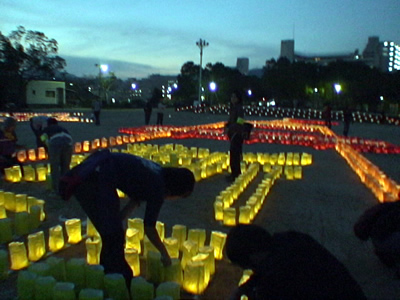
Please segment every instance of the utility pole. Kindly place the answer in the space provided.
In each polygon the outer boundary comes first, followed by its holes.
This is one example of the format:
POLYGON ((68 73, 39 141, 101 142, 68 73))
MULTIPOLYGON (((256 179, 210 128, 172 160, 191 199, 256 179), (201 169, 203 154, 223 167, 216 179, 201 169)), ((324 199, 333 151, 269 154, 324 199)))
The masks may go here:
POLYGON ((200 62, 199 79, 199 84, 198 97, 199 105, 201 102, 201 95, 202 89, 201 91, 202 73, 202 64, 203 48, 208 46, 210 44, 204 40, 200 39, 200 40, 196 42, 196 44, 200 49, 200 62))

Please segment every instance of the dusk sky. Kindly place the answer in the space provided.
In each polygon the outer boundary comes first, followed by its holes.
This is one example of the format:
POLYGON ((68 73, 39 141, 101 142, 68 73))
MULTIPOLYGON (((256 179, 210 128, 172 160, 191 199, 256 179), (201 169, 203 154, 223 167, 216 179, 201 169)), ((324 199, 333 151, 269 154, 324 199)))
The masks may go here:
POLYGON ((200 51, 195 42, 201 38, 209 42, 209 46, 204 49, 203 64, 220 62, 227 66, 235 66, 237 57, 248 57, 250 61, 250 69, 263 67, 266 60, 279 57, 281 40, 295 38, 295 52, 306 54, 323 54, 350 53, 358 49, 362 52, 370 36, 379 36, 381 41, 390 40, 400 44, 400 0, 232 0, 228 1, 216 0, 203 0, 191 1, 165 0, 161 1, 107 0, 68 0, 0 0, 0 30, 3 35, 7 35, 21 25, 28 30, 40 31, 59 42, 59 55, 67 61, 67 72, 80 76, 95 76, 98 72, 94 64, 108 64, 111 71, 121 78, 135 77, 140 78, 153 74, 177 75, 185 62, 192 61, 198 65, 200 61, 200 51))

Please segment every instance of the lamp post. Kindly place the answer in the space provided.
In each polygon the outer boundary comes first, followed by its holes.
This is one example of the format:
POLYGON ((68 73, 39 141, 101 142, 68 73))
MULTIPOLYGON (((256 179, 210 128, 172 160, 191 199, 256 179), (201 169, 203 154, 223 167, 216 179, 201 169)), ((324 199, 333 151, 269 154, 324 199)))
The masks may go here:
POLYGON ((203 48, 208 46, 210 44, 204 40, 200 39, 200 40, 196 42, 196 44, 200 49, 200 62, 199 79, 199 86, 198 95, 199 105, 201 101, 201 90, 202 72, 202 64, 203 48))
MULTIPOLYGON (((216 93, 217 89, 217 84, 214 82, 210 82, 209 85, 209 89, 217 98, 218 101, 218 97, 216 93)), ((212 97, 210 100, 210 107, 212 104, 212 97)))
POLYGON ((98 95, 100 99, 101 102, 101 75, 103 71, 103 73, 107 72, 108 68, 108 65, 102 64, 95 64, 95 65, 99 70, 99 86, 98 95))

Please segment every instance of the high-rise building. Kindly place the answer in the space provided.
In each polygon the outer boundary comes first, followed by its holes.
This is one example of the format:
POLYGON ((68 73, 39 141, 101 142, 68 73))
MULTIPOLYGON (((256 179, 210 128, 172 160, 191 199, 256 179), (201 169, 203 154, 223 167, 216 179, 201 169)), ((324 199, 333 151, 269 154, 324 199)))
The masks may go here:
POLYGON ((281 51, 280 56, 281 58, 284 57, 288 59, 291 63, 294 62, 295 56, 294 40, 282 40, 281 43, 281 51))
POLYGON ((368 42, 363 52, 363 59, 364 63, 370 66, 378 69, 383 72, 392 72, 396 70, 400 70, 400 45, 396 44, 392 41, 388 41, 380 42, 379 37, 373 36, 374 37, 369 37, 368 42))
POLYGON ((240 73, 244 75, 248 75, 249 69, 249 58, 241 57, 243 58, 237 58, 237 62, 236 67, 239 71, 240 73))

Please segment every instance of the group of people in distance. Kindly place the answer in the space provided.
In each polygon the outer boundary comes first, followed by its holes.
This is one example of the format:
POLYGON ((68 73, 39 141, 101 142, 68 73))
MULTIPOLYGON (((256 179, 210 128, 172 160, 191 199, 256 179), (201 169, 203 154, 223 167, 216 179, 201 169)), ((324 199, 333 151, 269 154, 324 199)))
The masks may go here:
MULTIPOLYGON (((68 131, 53 118, 43 118, 35 117, 30 120, 31 127, 37 138, 37 147, 43 146, 47 149, 51 165, 54 189, 64 201, 74 196, 101 236, 102 242, 100 261, 106 273, 119 273, 123 275, 129 288, 133 274, 124 256, 124 245, 125 241, 124 222, 140 204, 145 203, 144 222, 145 234, 161 254, 161 260, 165 267, 171 265, 171 259, 156 230, 156 223, 164 201, 190 197, 195 187, 195 177, 189 169, 181 167, 164 167, 150 160, 126 153, 112 152, 106 149, 93 152, 80 164, 69 170, 72 151, 72 138, 68 131), (123 207, 117 193, 117 188, 130 198, 123 207)), ((228 231, 225 248, 227 259, 244 269, 251 269, 253 273, 247 282, 232 291, 231 300, 240 299, 244 295, 251 299, 366 299, 362 289, 343 264, 324 247, 308 234, 289 230, 285 232, 271 234, 260 225, 237 225, 228 231)), ((356 236, 363 240, 371 238, 380 260, 389 266, 398 266, 400 255, 400 206, 398 202, 379 205, 369 210, 355 223, 354 230, 356 236)), ((231 96, 231 105, 229 117, 225 130, 230 142, 230 159, 231 173, 227 179, 230 183, 239 176, 243 142, 249 133, 244 127, 244 116, 241 94, 236 90, 231 96)), ((3 125, 2 137, 10 136, 3 125)), ((14 124, 11 120, 7 120, 2 125, 14 124)))

